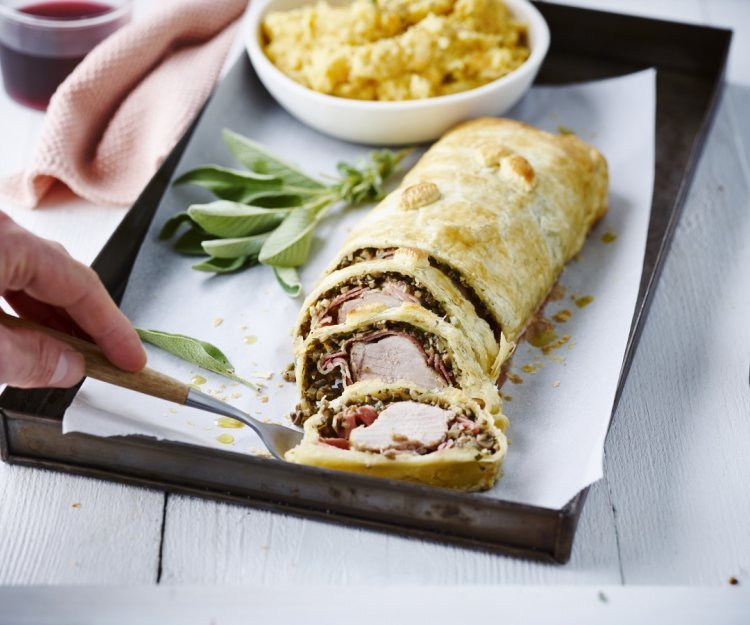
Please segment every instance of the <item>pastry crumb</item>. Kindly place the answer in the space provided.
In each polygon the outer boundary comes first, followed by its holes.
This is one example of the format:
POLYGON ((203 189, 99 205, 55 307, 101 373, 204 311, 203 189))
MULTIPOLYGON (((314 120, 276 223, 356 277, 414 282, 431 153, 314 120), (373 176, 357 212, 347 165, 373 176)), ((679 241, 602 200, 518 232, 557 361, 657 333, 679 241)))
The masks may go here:
POLYGON ((552 288, 548 296, 548 301, 558 301, 563 299, 565 295, 565 288, 557 282, 552 288))
POLYGON ((557 334, 555 333, 553 324, 542 316, 538 314, 529 325, 526 332, 526 339, 527 343, 535 347, 542 349, 557 339, 557 334))
POLYGON ((567 343, 572 338, 568 335, 566 335, 561 337, 547 345, 542 348, 543 354, 548 354, 552 351, 561 347, 567 343))
POLYGON ((512 383, 517 385, 519 384, 523 384, 523 378, 509 371, 506 375, 507 379, 511 381, 512 383))
POLYGON ((584 308, 590 304, 594 300, 594 296, 588 295, 573 299, 575 304, 578 308, 584 308))

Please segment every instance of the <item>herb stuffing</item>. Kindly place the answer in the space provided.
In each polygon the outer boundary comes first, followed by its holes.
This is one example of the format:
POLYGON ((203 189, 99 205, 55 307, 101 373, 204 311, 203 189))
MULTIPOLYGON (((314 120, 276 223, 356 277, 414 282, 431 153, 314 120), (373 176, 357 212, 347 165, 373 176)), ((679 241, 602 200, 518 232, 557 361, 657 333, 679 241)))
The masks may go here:
POLYGON ((272 267, 280 285, 289 296, 296 297, 302 292, 297 269, 307 261, 315 230, 331 208, 342 202, 349 206, 382 199, 382 184, 395 170, 409 150, 394 152, 388 150, 372 151, 367 159, 355 166, 341 162, 337 167, 340 176, 329 184, 313 178, 269 152, 265 147, 226 129, 222 135, 229 151, 248 171, 242 171, 214 165, 201 166, 184 174, 175 181, 175 185, 194 184, 211 191, 218 199, 212 203, 191 205, 186 211, 176 214, 165 223, 159 235, 160 241, 175 238, 174 249, 180 253, 205 257, 193 269, 217 274, 235 272, 259 263, 272 267))

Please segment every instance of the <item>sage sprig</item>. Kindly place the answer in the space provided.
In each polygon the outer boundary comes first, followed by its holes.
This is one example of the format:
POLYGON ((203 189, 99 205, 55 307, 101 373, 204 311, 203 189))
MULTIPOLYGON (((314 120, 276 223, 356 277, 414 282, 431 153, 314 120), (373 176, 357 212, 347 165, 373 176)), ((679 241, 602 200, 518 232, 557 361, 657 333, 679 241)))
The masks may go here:
POLYGON ((394 172, 408 150, 396 152, 385 150, 371 152, 368 158, 355 166, 343 162, 338 164, 339 177, 327 183, 309 176, 252 140, 225 129, 223 136, 228 149, 247 171, 212 165, 202 166, 183 174, 174 184, 194 184, 210 191, 219 199, 207 204, 196 204, 170 218, 163 226, 159 236, 162 241, 178 236, 173 248, 181 254, 203 256, 193 269, 213 273, 232 273, 259 263, 271 266, 282 289, 290 296, 297 297, 301 292, 301 285, 297 271, 307 260, 316 228, 333 206, 342 203, 351 206, 382 199, 384 181, 394 172))
POLYGON ((259 386, 253 382, 240 377, 235 374, 235 368, 224 353, 217 347, 207 342, 184 335, 168 333, 162 331, 136 328, 136 331, 143 342, 151 344, 197 366, 243 384, 255 390, 259 390, 259 386))

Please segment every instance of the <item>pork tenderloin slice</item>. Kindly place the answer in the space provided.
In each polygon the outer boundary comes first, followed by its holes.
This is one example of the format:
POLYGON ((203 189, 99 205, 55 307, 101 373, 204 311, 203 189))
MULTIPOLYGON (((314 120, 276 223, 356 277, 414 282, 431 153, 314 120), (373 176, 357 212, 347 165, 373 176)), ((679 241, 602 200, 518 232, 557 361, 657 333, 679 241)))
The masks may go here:
POLYGON ((381 452, 389 449, 400 450, 430 449, 436 448, 445 440, 448 430, 448 424, 455 415, 450 411, 436 406, 410 401, 394 402, 383 410, 370 426, 360 426, 351 431, 350 440, 352 447, 358 450, 381 452))
POLYGON ((398 282, 386 281, 380 289, 365 288, 357 291, 356 296, 347 299, 339 305, 334 299, 329 310, 333 310, 337 306, 337 323, 344 323, 348 314, 354 310, 367 305, 376 303, 384 305, 387 308, 392 308, 400 306, 403 302, 410 302, 419 304, 419 299, 408 293, 408 285, 398 282))
POLYGON ((392 383, 401 380, 408 380, 423 388, 430 389, 439 389, 447 386, 447 381, 426 362, 424 352, 409 338, 403 335, 391 335, 374 342, 354 342, 350 350, 350 368, 353 381, 373 379, 380 379, 387 383, 392 383))
POLYGON ((399 299, 391 295, 386 294, 382 291, 378 290, 367 290, 357 297, 346 301, 338 307, 337 316, 337 323, 344 323, 349 313, 357 309, 370 304, 381 304, 388 308, 393 308, 399 306, 404 300, 399 299))

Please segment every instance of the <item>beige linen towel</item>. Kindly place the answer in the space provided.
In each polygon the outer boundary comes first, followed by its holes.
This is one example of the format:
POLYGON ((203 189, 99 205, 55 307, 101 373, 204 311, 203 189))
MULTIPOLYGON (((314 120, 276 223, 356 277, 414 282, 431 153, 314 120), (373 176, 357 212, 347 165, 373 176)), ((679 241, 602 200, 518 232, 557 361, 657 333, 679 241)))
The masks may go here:
POLYGON ((81 197, 98 204, 125 206, 132 204, 207 99, 217 79, 248 0, 162 0, 152 14, 119 30, 93 50, 56 91, 49 105, 40 139, 24 172, 0 181, 0 197, 12 203, 34 208, 56 182, 60 181, 81 197))

